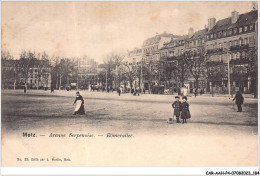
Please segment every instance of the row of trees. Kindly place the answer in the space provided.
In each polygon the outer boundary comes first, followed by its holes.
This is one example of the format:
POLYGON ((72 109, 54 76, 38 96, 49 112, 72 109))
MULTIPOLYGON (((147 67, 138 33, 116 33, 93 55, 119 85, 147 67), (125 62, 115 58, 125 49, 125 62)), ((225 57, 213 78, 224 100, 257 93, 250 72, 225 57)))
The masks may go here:
MULTIPOLYGON (((158 60, 151 60, 138 62, 134 64, 126 61, 126 57, 122 54, 112 53, 105 58, 103 64, 98 65, 102 71, 98 72, 97 78, 99 83, 107 88, 117 88, 122 84, 126 87, 129 83, 131 91, 134 85, 141 88, 144 81, 148 83, 149 91, 150 92, 155 80, 164 85, 171 85, 177 82, 177 88, 182 87, 189 77, 193 77, 195 81, 195 92, 198 93, 199 81, 202 78, 206 78, 208 83, 218 79, 226 77, 227 72, 226 71, 225 64, 210 65, 210 62, 206 62, 209 56, 202 47, 198 52, 190 52, 186 51, 179 56, 165 57, 158 60), (138 79, 138 84, 132 84, 138 79)), ((38 60, 48 64, 49 65, 39 64, 36 66, 40 69, 47 66, 51 67, 51 79, 52 87, 59 89, 64 88, 71 83, 78 81, 78 67, 77 62, 78 58, 63 58, 56 56, 48 56, 45 52, 39 53, 28 51, 21 51, 19 59, 19 63, 15 63, 13 73, 9 73, 1 74, 7 77, 9 81, 12 80, 15 89, 18 78, 19 77, 27 79, 29 75, 29 69, 35 65, 38 60)), ((257 62, 257 48, 252 48, 246 52, 246 60, 248 60, 248 76, 251 77, 255 84, 255 92, 257 92, 257 75, 258 71, 257 62)), ((1 51, 2 60, 14 60, 14 57, 10 53, 1 51)), ((40 81, 42 74, 40 70, 37 76, 38 82, 40 81)))
MULTIPOLYGON (((46 68, 48 71, 48 73, 51 73, 51 81, 51 86, 57 89, 62 89, 71 82, 76 82, 77 78, 77 65, 72 58, 62 58, 58 56, 50 56, 45 52, 42 53, 33 51, 22 51, 18 59, 14 59, 14 58, 9 52, 1 51, 2 67, 7 67, 4 64, 8 62, 9 66, 13 68, 9 70, 2 70, 2 76, 3 84, 10 84, 10 82, 13 82, 13 88, 16 89, 17 85, 22 83, 17 81, 23 79, 23 85, 29 81, 27 81, 31 72, 29 71, 33 68, 37 68, 37 73, 33 76, 36 76, 37 81, 38 85, 44 73, 46 73, 46 68)), ((37 90, 39 87, 37 85, 37 90)))

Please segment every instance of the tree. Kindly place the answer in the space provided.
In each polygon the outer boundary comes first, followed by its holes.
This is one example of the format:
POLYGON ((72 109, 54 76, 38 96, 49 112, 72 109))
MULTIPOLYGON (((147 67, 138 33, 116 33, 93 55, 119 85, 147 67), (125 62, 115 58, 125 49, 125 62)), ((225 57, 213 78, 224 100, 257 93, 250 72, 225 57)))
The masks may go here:
POLYGON ((118 70, 119 66, 123 64, 124 55, 116 53, 112 53, 106 57, 103 62, 104 62, 103 66, 106 71, 107 75, 107 79, 108 87, 111 87, 113 84, 113 80, 115 84, 115 87, 118 87, 117 83, 118 84, 120 85, 120 80, 117 79, 122 75, 119 75, 119 74, 118 70))
POLYGON ((199 78, 200 78, 204 76, 204 72, 206 67, 205 53, 204 49, 201 49, 201 50, 193 52, 191 50, 190 52, 188 51, 183 54, 183 61, 184 61, 186 66, 193 77, 194 77, 195 81, 195 93, 198 94, 198 88, 199 78))
POLYGON ((133 87, 133 82, 136 80, 137 76, 137 67, 134 65, 133 67, 132 63, 129 63, 125 62, 121 67, 121 74, 123 78, 122 80, 125 80, 129 82, 130 86, 130 91, 132 91, 133 87))
POLYGON ((65 86, 69 84, 70 77, 71 79, 73 75, 73 72, 75 72, 75 68, 73 62, 69 60, 71 59, 66 58, 62 58, 64 59, 61 59, 59 65, 58 64, 59 80, 59 90, 61 90, 61 86, 65 87, 65 86))
POLYGON ((158 69, 158 62, 153 60, 154 59, 149 59, 148 62, 144 63, 142 69, 143 67, 143 74, 148 84, 149 93, 151 93, 151 87, 154 81, 155 81, 156 75, 157 77, 159 72, 158 69))
POLYGON ((184 60, 184 55, 180 55, 180 56, 170 56, 161 59, 160 62, 163 62, 159 65, 161 65, 162 74, 164 77, 163 81, 164 80, 170 84, 172 79, 173 80, 177 83, 177 92, 179 92, 179 88, 185 86, 184 85, 184 83, 187 79, 189 75, 189 71, 184 60), (179 87, 179 83, 181 83, 180 87, 179 87))
POLYGON ((24 80, 25 86, 26 86, 27 81, 29 77, 29 75, 31 75, 33 71, 32 68, 34 68, 37 64, 36 54, 35 52, 27 51, 29 52, 23 51, 22 51, 20 55, 20 59, 19 66, 21 67, 20 72, 21 78, 24 78, 25 82, 24 80))
POLYGON ((251 47, 246 55, 247 59, 249 62, 248 72, 249 76, 253 77, 252 78, 252 80, 254 84, 252 87, 254 92, 254 98, 257 98, 258 94, 258 58, 257 47, 252 47, 252 49, 251 47))

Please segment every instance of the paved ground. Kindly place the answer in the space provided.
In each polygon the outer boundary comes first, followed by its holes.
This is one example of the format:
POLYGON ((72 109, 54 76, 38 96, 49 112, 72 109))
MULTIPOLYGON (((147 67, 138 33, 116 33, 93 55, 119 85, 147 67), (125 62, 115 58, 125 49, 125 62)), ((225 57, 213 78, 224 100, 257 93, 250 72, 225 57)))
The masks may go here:
MULTIPOLYGON (((133 147, 139 155, 147 155, 151 165, 257 165, 257 131, 258 127, 257 106, 257 100, 252 98, 246 98, 243 108, 244 112, 240 113, 234 111, 232 100, 225 97, 197 96, 197 98, 191 97, 188 100, 192 117, 187 124, 176 124, 170 125, 166 123, 167 119, 172 116, 172 111, 171 104, 174 99, 174 95, 151 95, 147 94, 139 96, 134 96, 130 94, 123 94, 119 97, 116 93, 80 92, 85 100, 86 115, 80 116, 72 116, 74 108, 73 103, 75 95, 75 91, 57 91, 53 94, 43 91, 30 90, 25 94, 20 90, 15 91, 5 90, 2 93, 2 134, 14 139, 20 136, 23 131, 36 131, 41 134, 73 132, 74 133, 92 133, 95 135, 102 135, 106 136, 106 133, 126 133, 133 134, 135 140, 135 144, 131 143, 125 141, 129 148, 133 147), (148 148, 146 152, 137 150, 136 146, 148 148), (160 151, 157 156, 154 152, 162 149, 166 151, 160 151), (153 151, 153 157, 151 158, 149 151, 153 151), (157 159, 164 156, 163 162, 157 159), (170 156, 164 154, 170 151, 170 156), (178 159, 172 159, 174 154, 178 159), (156 146, 162 146, 159 148, 153 148, 156 146), (225 156, 227 159, 220 158, 225 156), (193 159, 189 158, 193 155, 193 159), (213 155, 215 159, 211 159, 213 155)), ((115 157, 108 146, 107 151, 107 157, 102 160, 95 160, 96 156, 89 153, 88 160, 77 162, 92 165, 128 165, 130 164, 147 165, 146 159, 135 158, 129 159, 124 158, 120 161, 111 163, 110 158, 115 157)), ((93 146, 93 150, 98 150, 98 148, 94 143, 88 147, 93 146)), ((122 151, 124 156, 128 156, 130 151, 122 151)), ((101 142, 111 145, 111 141, 105 142, 101 142)))

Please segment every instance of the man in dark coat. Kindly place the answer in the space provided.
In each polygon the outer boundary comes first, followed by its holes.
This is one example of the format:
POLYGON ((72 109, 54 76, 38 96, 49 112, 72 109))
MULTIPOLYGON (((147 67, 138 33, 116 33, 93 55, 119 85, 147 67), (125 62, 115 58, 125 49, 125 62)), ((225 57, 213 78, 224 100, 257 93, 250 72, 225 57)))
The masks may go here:
POLYGON ((24 89, 24 93, 26 93, 27 89, 25 84, 24 89))
POLYGON ((235 103, 237 104, 238 110, 237 112, 242 112, 242 105, 244 102, 244 98, 240 92, 238 91, 235 96, 233 100, 233 101, 236 100, 235 103))

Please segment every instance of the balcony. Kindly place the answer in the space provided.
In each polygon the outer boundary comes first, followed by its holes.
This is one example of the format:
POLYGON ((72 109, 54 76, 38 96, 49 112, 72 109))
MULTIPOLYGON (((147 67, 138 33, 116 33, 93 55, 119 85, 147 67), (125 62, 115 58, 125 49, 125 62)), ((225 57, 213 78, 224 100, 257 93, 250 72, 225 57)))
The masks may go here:
POLYGON ((207 54, 213 54, 223 52, 223 48, 217 48, 215 49, 207 50, 207 54))
POLYGON ((247 45, 240 45, 232 46, 230 47, 230 51, 234 51, 243 50, 248 50, 249 48, 249 44, 245 44, 247 45))
POLYGON ((223 65, 223 61, 207 61, 206 64, 206 66, 211 67, 212 66, 223 65))
POLYGON ((249 60, 245 58, 240 58, 238 59, 232 59, 230 60, 230 64, 239 65, 248 64, 249 62, 249 60))

